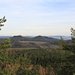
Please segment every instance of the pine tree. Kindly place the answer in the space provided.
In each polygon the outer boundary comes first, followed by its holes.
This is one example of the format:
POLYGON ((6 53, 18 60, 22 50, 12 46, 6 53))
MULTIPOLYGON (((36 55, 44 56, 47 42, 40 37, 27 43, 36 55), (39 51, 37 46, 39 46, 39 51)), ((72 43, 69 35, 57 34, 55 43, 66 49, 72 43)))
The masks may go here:
MULTIPOLYGON (((0 27, 4 26, 5 21, 6 23, 5 15, 4 17, 0 19, 0 27)), ((0 29, 1 31, 1 27, 0 29)))

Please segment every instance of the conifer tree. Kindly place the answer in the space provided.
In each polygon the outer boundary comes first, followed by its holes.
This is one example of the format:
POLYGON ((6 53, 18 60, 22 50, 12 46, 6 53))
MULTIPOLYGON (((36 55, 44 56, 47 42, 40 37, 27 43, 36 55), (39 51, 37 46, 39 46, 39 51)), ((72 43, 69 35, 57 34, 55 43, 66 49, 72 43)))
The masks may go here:
POLYGON ((4 17, 0 19, 0 29, 1 31, 1 27, 5 25, 4 24, 6 21, 5 15, 4 17))

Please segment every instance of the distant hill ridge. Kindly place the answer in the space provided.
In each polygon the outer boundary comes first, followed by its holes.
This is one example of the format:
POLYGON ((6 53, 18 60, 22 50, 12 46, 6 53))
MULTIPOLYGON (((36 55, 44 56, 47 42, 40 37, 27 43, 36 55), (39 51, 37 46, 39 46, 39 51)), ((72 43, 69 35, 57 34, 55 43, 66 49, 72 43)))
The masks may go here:
POLYGON ((51 37, 43 36, 37 36, 33 38, 33 40, 38 41, 48 41, 53 40, 51 41, 56 40, 58 39, 56 39, 51 37))
MULTIPOLYGON (((60 39, 60 36, 39 36, 41 35, 37 36, 33 37, 35 36, 24 36, 18 35, 16 36, 0 36, 0 38, 12 38, 10 37, 14 38, 12 37, 19 38, 28 38, 41 39, 60 39)), ((71 38, 71 36, 63 36, 61 37, 65 40, 70 40, 71 38)))

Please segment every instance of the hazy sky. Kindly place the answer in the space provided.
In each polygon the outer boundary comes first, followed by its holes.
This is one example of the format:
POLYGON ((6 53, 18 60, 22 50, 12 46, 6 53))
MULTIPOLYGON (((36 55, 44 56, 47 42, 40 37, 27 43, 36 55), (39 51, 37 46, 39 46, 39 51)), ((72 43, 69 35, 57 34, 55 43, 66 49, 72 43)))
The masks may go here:
POLYGON ((0 0, 0 18, 3 18, 1 17, 6 16, 7 22, 6 21, 4 28, 3 26, 1 32, 0 30, 0 35, 25 35, 23 36, 28 35, 70 35, 70 29, 71 27, 75 28, 75 0, 0 0))

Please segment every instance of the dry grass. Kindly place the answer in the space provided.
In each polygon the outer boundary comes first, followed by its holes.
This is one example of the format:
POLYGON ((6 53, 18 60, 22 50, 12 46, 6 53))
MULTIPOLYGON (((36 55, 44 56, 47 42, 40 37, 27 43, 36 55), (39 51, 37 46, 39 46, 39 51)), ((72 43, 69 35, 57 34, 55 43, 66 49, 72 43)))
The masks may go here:
POLYGON ((34 41, 19 41, 22 43, 26 43, 27 44, 31 43, 38 44, 46 44, 46 42, 34 41))

